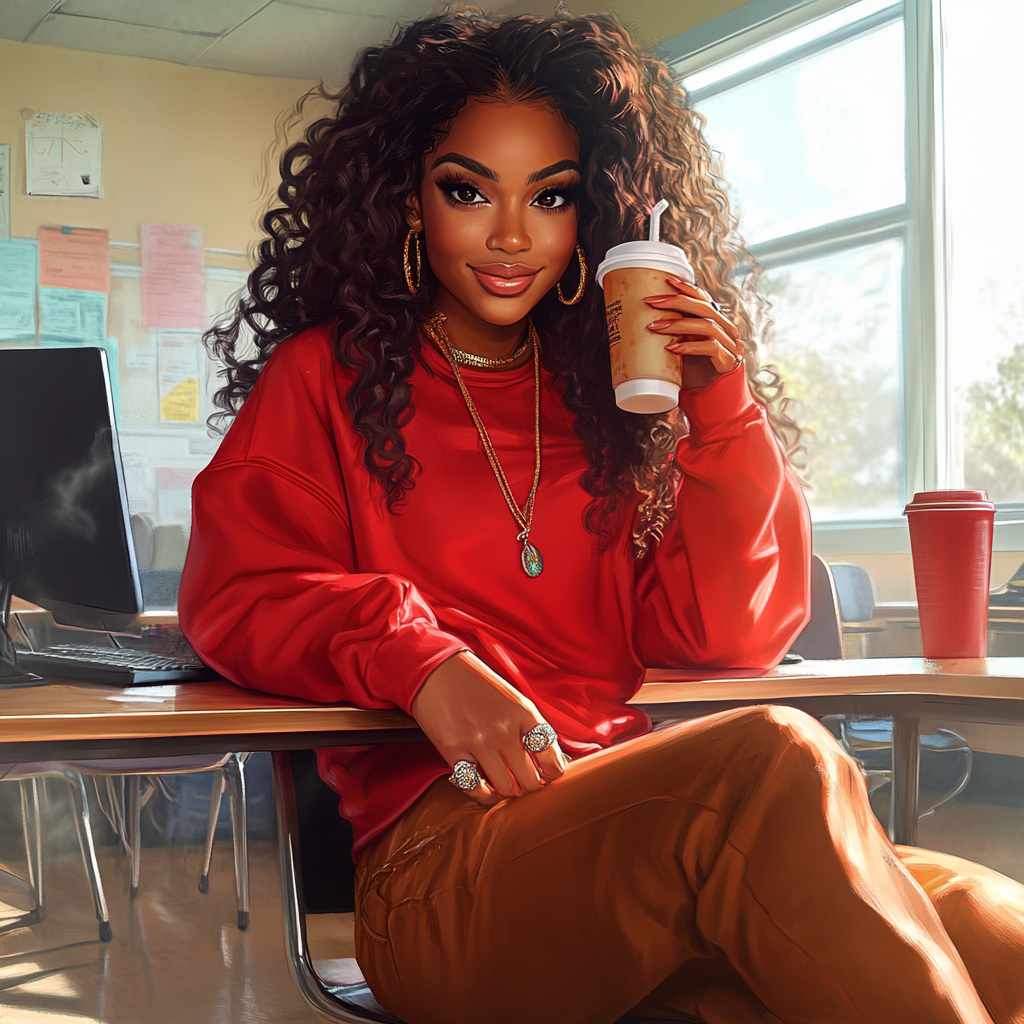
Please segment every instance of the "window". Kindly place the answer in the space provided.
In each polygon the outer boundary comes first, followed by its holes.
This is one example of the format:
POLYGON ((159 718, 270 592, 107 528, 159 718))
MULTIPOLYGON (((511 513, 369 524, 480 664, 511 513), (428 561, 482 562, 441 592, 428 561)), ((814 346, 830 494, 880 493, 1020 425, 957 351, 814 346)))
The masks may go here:
POLYGON ((745 241, 764 269, 760 288, 771 301, 774 326, 763 359, 778 366, 799 409, 798 420, 807 431, 809 503, 816 521, 899 515, 908 489, 907 396, 907 248, 913 212, 908 201, 907 121, 904 7, 889 0, 860 0, 711 64, 684 58, 676 64, 695 107, 708 118, 706 136, 718 154, 745 241))
POLYGON ((949 397, 950 406, 949 477, 951 484, 985 488, 997 503, 1024 503, 1024 262, 1020 242, 1024 222, 1024 131, 1021 127, 1021 97, 1024 92, 1024 70, 1019 51, 1024 32, 1024 5, 1017 0, 942 0, 944 54, 944 119, 948 287, 949 397))
POLYGON ((761 286, 773 303, 774 334, 765 356, 783 370, 790 394, 801 402, 799 420, 815 434, 808 440, 816 550, 825 552, 910 552, 902 505, 918 489, 965 486, 986 488, 998 505, 995 549, 1024 551, 1024 261, 1016 244, 1016 226, 1024 223, 1024 193, 1015 186, 1024 171, 1024 147, 1018 109, 1024 71, 1014 47, 1024 31, 1024 6, 1017 0, 754 0, 659 47, 688 89, 694 106, 708 117, 708 140, 722 155, 722 168, 740 218, 741 233, 764 268, 761 286))

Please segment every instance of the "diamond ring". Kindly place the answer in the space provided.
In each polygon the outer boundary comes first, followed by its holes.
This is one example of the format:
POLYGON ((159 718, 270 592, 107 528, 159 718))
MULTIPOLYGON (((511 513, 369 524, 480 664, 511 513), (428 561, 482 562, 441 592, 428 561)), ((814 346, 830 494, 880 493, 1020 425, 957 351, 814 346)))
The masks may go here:
POLYGON ((475 763, 465 760, 459 760, 453 766, 453 771, 447 780, 464 791, 474 790, 481 784, 481 777, 478 767, 475 763))
POLYGON ((557 736, 553 728, 545 721, 531 728, 524 736, 523 741, 526 750, 532 753, 538 753, 547 749, 556 741, 557 736))

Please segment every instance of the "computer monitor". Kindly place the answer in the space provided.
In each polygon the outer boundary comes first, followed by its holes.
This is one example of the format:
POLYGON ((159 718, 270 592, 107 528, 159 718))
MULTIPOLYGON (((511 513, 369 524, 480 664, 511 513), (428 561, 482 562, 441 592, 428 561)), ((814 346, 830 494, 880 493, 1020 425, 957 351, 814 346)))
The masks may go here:
POLYGON ((115 425, 105 352, 97 347, 35 348, 0 350, 0 579, 6 578, 14 595, 50 610, 58 623, 95 629, 121 629, 142 610, 142 594, 131 534, 125 485, 115 425))

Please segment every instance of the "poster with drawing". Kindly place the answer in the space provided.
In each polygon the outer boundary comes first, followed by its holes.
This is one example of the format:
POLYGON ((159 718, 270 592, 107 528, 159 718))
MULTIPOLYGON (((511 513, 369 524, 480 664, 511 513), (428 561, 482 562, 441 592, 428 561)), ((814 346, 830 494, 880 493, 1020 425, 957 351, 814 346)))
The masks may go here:
POLYGON ((98 121, 87 113, 45 113, 25 112, 32 114, 25 119, 27 193, 31 195, 98 197, 101 178, 102 131, 98 121))

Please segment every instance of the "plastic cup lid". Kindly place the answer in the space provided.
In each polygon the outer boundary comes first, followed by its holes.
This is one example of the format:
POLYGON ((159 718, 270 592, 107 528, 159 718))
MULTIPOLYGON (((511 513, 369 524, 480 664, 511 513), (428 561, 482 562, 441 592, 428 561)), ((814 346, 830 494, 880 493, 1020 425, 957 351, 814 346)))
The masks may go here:
POLYGON ((625 382, 615 388, 616 405, 626 411, 641 414, 655 414, 669 411, 677 406, 680 388, 677 384, 657 378, 636 378, 625 382))
POLYGON ((692 283, 695 282, 695 275, 684 250, 672 244, 647 240, 619 244, 609 249, 604 260, 599 265, 596 272, 596 279, 599 286, 603 283, 604 276, 614 270, 640 266, 661 270, 684 278, 692 283))
POLYGON ((914 511, 937 510, 964 510, 995 511, 995 505, 990 500, 986 491, 969 489, 941 489, 915 493, 913 501, 905 507, 904 514, 914 511))

